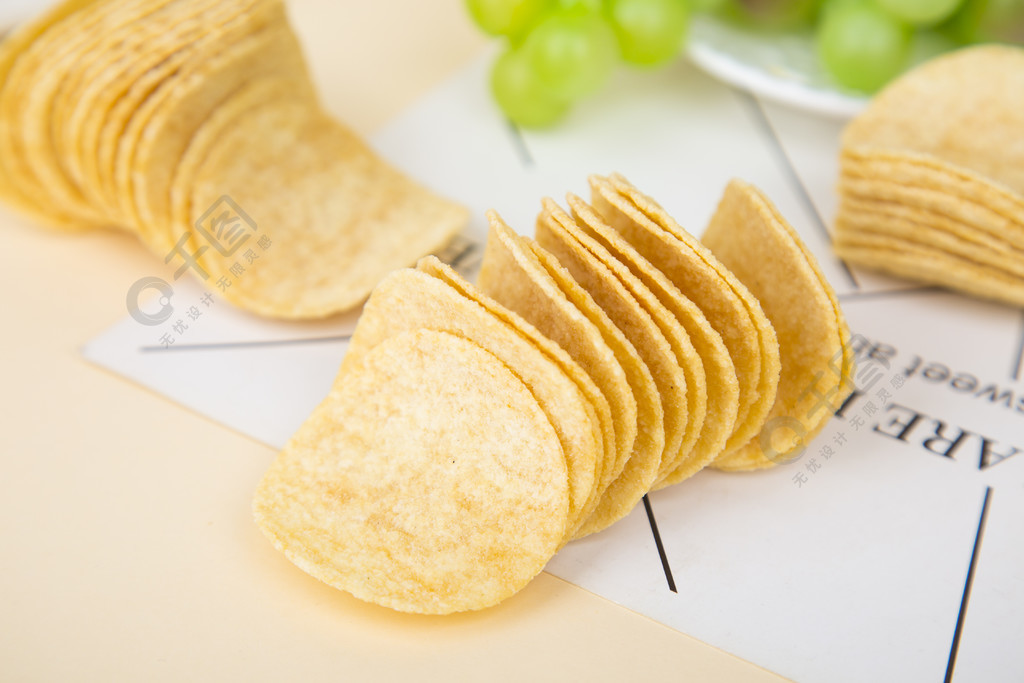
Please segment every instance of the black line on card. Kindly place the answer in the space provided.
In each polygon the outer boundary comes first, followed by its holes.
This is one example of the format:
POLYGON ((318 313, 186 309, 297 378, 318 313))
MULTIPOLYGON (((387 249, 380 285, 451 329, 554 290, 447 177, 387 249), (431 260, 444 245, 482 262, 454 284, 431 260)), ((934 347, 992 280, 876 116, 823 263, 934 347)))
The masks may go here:
POLYGON ((986 490, 969 566, 954 634, 944 681, 948 683, 952 680, 960 641, 979 554, 988 514, 992 491, 990 485, 986 490))
POLYGON ((914 287, 891 290, 861 291, 850 292, 838 294, 837 297, 840 301, 854 301, 869 300, 909 295, 932 293, 944 291, 941 287, 929 286, 914 287))
POLYGON ((297 345, 346 341, 350 339, 351 335, 338 335, 336 336, 282 340, 276 340, 233 342, 224 342, 204 344, 185 344, 165 346, 142 346, 139 350, 143 352, 157 352, 203 350, 218 350, 297 345))
POLYGON ((457 269, 463 261, 477 249, 477 245, 473 243, 467 243, 465 247, 464 247, 450 260, 448 265, 453 268, 457 269))
POLYGON ((525 167, 532 168, 535 164, 534 160, 530 152, 519 126, 510 120, 506 121, 513 140, 513 146, 515 147, 520 158, 525 167))
POLYGON ((1021 311, 1018 343, 1016 349, 1016 356, 1014 360, 1011 376, 1014 381, 1018 381, 1021 379, 1022 367, 1024 364, 1024 311, 1021 311))
POLYGON ((660 559, 666 578, 669 590, 675 594, 677 591, 672 573, 662 541, 648 496, 644 495, 643 500, 644 506, 656 545, 660 559))
MULTIPOLYGON (((751 111, 758 126, 771 142, 772 150, 777 162, 796 191, 798 196, 813 217, 816 229, 822 234, 828 244, 832 244, 832 237, 818 210, 784 148, 759 101, 752 94, 739 90, 734 90, 747 105, 751 111)), ((860 285, 849 265, 841 258, 835 257, 852 286, 856 289, 860 289, 860 285)))

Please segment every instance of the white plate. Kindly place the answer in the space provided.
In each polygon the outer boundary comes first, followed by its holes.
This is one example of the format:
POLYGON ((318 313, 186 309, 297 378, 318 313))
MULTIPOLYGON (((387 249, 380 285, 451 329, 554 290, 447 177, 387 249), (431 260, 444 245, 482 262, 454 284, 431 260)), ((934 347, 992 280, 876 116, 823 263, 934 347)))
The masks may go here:
POLYGON ((693 17, 687 51, 691 60, 699 67, 720 80, 776 102, 835 118, 850 118, 860 112, 870 99, 866 96, 841 91, 824 72, 816 57, 813 37, 810 31, 779 33, 761 33, 744 29, 703 16, 693 17))

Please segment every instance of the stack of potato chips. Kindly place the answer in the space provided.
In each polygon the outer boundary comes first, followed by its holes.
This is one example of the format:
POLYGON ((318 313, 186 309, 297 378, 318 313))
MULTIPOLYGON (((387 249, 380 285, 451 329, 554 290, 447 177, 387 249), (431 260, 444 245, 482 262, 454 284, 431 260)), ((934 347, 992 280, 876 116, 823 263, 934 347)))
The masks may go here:
POLYGON ((384 278, 367 303, 332 391, 272 464, 254 498, 256 521, 278 549, 311 575, 363 599, 408 612, 443 613, 487 607, 521 589, 564 543, 604 529, 630 512, 648 491, 683 481, 708 465, 733 471, 767 467, 795 459, 852 390, 853 356, 842 311, 814 259, 765 196, 738 180, 730 184, 701 242, 685 231, 660 206, 620 176, 591 178, 591 202, 569 194, 569 212, 545 199, 533 240, 515 233, 494 212, 479 282, 475 286, 433 257, 384 278))
POLYGON ((988 44, 947 54, 917 68, 888 86, 845 131, 842 142, 839 210, 835 223, 836 252, 846 260, 906 277, 1017 305, 1024 305, 1024 48, 988 44))
POLYGON ((70 230, 110 226, 133 232, 163 260, 191 271, 234 303, 266 315, 315 318, 359 304, 382 276, 444 245, 466 222, 465 210, 424 190, 376 157, 359 138, 322 111, 281 0, 67 0, 18 30, 0 44, 0 197, 9 205, 52 227, 70 230))

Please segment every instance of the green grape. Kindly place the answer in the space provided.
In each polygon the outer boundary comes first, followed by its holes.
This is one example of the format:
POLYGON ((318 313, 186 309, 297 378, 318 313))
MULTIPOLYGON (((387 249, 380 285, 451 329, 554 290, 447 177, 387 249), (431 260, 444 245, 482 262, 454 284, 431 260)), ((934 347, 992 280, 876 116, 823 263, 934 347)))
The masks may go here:
POLYGON ((846 87, 868 93, 874 92, 902 71, 908 60, 911 33, 906 26, 869 2, 838 2, 828 6, 817 28, 818 52, 825 66, 838 83, 846 87))
POLYGON ((609 77, 617 61, 618 51, 614 31, 600 14, 588 10, 583 6, 576 6, 547 15, 526 37, 523 47, 529 64, 546 88, 562 100, 573 100, 597 91, 609 77))
POLYGON ((650 66, 663 63, 677 56, 688 25, 688 11, 684 0, 611 0, 607 10, 617 37, 622 57, 628 63, 643 66, 650 66))
POLYGON ((953 15, 964 0, 875 0, 880 7, 894 17, 908 23, 920 26, 930 26, 941 22, 953 15))
POLYGON ((475 23, 486 33, 498 36, 519 37, 549 8, 550 0, 466 0, 468 10, 475 23))
POLYGON ((491 76, 491 86, 493 95, 506 116, 515 123, 527 127, 544 127, 552 124, 561 118, 569 110, 569 102, 554 98, 549 91, 543 87, 521 50, 508 48, 497 60, 493 66, 491 76))

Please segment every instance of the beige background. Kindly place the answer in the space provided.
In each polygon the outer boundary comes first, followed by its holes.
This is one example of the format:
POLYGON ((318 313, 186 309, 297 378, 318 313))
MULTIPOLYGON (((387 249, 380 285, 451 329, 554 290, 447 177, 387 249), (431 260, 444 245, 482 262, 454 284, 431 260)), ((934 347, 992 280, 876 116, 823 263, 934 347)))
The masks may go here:
MULTIPOLYGON (((0 675, 2 680, 682 680, 777 680, 772 675, 546 574, 508 602, 485 612, 444 618, 412 617, 365 604, 309 579, 270 548, 250 521, 249 496, 274 452, 81 360, 77 348, 125 314, 124 294, 133 281, 152 272, 159 262, 130 238, 113 233, 53 234, 4 212, 0 216, 0 274, 3 296, 0 379, 3 421, 0 438, 0 675)), ((472 29, 458 1, 291 0, 292 16, 330 109, 367 135, 479 52, 487 42, 472 29)))

